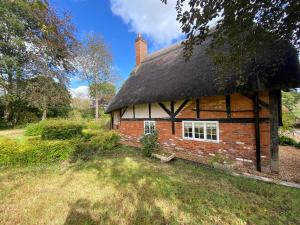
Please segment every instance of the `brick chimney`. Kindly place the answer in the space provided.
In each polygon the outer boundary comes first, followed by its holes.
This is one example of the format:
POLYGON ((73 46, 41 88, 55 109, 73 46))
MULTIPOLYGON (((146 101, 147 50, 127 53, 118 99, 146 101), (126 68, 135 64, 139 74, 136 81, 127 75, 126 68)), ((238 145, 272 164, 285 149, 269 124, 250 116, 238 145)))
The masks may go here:
POLYGON ((139 66, 143 60, 147 55, 147 43, 142 37, 140 33, 139 32, 135 41, 136 57, 136 66, 139 66))

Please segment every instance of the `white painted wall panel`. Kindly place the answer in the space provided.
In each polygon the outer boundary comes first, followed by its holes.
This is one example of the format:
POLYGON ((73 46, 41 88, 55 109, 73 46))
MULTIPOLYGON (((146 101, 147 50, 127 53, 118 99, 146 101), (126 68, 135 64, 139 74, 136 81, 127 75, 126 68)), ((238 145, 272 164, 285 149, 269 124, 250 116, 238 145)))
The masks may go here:
POLYGON ((135 105, 135 118, 149 118, 149 111, 148 104, 142 104, 138 105, 135 105))
MULTIPOLYGON (((160 107, 158 103, 152 103, 151 106, 151 117, 154 118, 169 118, 169 115, 160 107)), ((170 106, 169 108, 169 103, 166 103, 166 101, 164 104, 169 110, 170 106)))
POLYGON ((114 111, 113 114, 113 119, 114 125, 119 125, 120 121, 120 115, 119 111, 114 111))
POLYGON ((126 119, 130 119, 133 118, 133 107, 132 106, 128 106, 128 107, 122 118, 126 119))

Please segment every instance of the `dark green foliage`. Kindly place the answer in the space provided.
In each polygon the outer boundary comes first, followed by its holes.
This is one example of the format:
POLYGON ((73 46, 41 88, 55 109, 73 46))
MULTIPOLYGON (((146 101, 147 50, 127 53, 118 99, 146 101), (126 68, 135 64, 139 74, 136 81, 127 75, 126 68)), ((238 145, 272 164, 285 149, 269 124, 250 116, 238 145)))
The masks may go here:
POLYGON ((96 130, 84 130, 83 134, 83 138, 73 140, 76 144, 77 147, 75 151, 71 160, 74 161, 78 159, 88 160, 89 159, 93 156, 107 151, 112 151, 118 146, 120 138, 116 133, 112 131, 96 130))
POLYGON ((289 137, 285 136, 283 136, 283 135, 279 137, 279 143, 280 145, 293 146, 297 148, 300 148, 300 142, 297 142, 293 139, 289 137))
POLYGON ((16 140, 8 139, 0 139, 0 165, 4 166, 15 165, 29 165, 39 163, 49 163, 66 160, 72 155, 76 148, 77 147, 68 141, 45 141, 34 138, 24 142, 25 143, 21 143, 16 140))
POLYGON ((59 121, 53 121, 52 123, 48 123, 44 124, 42 130, 41 135, 43 140, 65 140, 77 137, 81 135, 82 135, 82 133, 83 125, 82 125, 78 123, 66 121, 65 122, 61 121, 57 120, 59 121))
MULTIPOLYGON (((182 32, 186 34, 187 38, 184 42, 184 55, 187 60, 192 56, 194 46, 199 45, 210 38, 211 44, 208 52, 217 66, 219 74, 218 82, 225 84, 230 78, 234 78, 238 86, 245 84, 251 78, 247 78, 250 73, 253 80, 256 75, 259 82, 264 82, 264 80, 280 71, 280 67, 285 63, 287 55, 285 51, 288 47, 293 45, 299 52, 300 48, 300 16, 299 9, 300 5, 299 0, 253 1, 235 1, 213 0, 177 0, 176 11, 177 9, 177 19, 181 25, 182 32)), ((167 3, 167 0, 161 0, 162 2, 167 3)))
POLYGON ((157 150, 158 146, 158 136, 157 132, 156 132, 152 134, 148 134, 144 135, 143 136, 140 141, 141 141, 142 145, 142 151, 145 156, 150 157, 151 157, 152 153, 156 150, 157 150))

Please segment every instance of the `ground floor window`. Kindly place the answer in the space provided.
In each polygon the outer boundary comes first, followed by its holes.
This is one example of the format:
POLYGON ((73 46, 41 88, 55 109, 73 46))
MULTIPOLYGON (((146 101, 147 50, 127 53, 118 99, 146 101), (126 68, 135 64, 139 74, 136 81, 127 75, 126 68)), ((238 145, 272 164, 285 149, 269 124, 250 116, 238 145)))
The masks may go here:
POLYGON ((144 121, 144 134, 153 134, 155 131, 155 121, 144 121))
POLYGON ((184 121, 182 122, 183 132, 183 138, 186 139, 198 140, 211 141, 215 142, 219 141, 219 123, 216 121, 184 121))

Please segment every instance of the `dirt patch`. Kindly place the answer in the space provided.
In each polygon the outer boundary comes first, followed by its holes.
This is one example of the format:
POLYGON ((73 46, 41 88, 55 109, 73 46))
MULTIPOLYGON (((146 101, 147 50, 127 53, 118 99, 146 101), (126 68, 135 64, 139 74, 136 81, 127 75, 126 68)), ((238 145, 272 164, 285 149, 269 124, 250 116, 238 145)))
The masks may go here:
POLYGON ((23 136, 25 129, 13 129, 11 130, 6 130, 0 131, 0 137, 15 138, 23 136))
POLYGON ((279 149, 279 161, 280 171, 279 175, 280 179, 287 181, 291 181, 295 182, 300 183, 300 150, 290 146, 280 146, 279 149))

